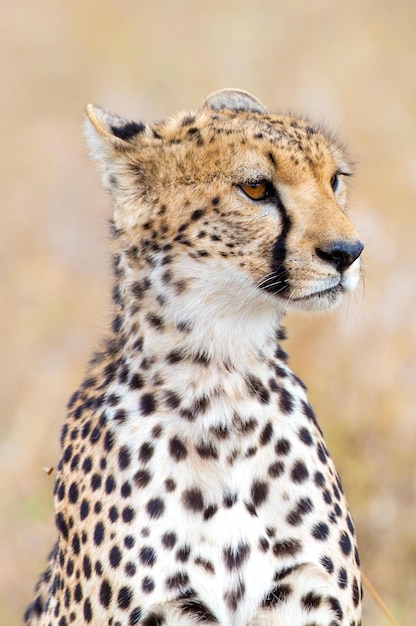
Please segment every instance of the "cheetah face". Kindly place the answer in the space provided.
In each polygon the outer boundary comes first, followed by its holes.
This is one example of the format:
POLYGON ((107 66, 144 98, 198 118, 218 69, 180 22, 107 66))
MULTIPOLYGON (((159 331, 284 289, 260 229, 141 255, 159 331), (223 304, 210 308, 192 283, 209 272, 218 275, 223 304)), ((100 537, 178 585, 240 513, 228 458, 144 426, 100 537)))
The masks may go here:
POLYGON ((134 245, 143 251, 143 258, 155 265, 168 252, 179 281, 206 275, 205 290, 215 293, 214 284, 227 285, 227 298, 242 298, 274 306, 283 313, 289 308, 315 310, 337 306, 345 293, 353 290, 359 281, 362 246, 354 227, 346 214, 347 197, 346 178, 352 174, 345 150, 327 133, 303 120, 269 114, 258 100, 246 93, 235 90, 225 90, 211 95, 199 111, 184 113, 152 126, 127 121, 90 106, 87 111, 93 127, 91 143, 103 169, 105 184, 113 196, 115 229, 121 238, 123 248, 134 245))

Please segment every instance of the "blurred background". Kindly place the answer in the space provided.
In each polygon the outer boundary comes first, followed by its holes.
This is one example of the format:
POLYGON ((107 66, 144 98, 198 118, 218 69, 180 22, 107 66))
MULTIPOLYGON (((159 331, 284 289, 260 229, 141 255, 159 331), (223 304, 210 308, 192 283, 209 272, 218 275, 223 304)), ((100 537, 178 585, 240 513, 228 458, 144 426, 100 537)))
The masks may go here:
MULTIPOLYGON (((94 166, 88 161, 81 131, 84 107, 90 101, 135 120, 155 121, 180 108, 198 107, 208 93, 222 87, 240 87, 253 92, 274 112, 300 111, 334 129, 350 146, 358 167, 352 186, 351 214, 366 245, 364 255, 365 283, 339 311, 325 315, 292 317, 287 321, 292 368, 306 381, 330 449, 341 474, 358 531, 363 568, 402 625, 416 624, 416 461, 415 457, 416 287, 415 205, 416 195, 416 5, 415 0, 312 0, 213 0, 207 3, 188 0, 22 0, 4 4, 0 26, 0 135, 1 139, 0 318, 1 373, 0 387, 0 624, 17 626, 54 538, 52 499, 53 480, 41 468, 57 466, 58 440, 68 397, 81 381, 89 354, 107 325, 110 265, 106 250, 109 207, 94 166)), ((387 622, 367 592, 364 624, 386 626, 387 622)))

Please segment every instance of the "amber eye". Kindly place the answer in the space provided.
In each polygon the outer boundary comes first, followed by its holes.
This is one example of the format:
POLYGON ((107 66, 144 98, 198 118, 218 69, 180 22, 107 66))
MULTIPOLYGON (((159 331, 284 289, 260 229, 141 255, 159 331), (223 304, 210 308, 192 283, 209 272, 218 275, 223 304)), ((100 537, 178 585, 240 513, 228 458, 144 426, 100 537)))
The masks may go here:
POLYGON ((239 186, 248 197, 253 200, 257 201, 265 199, 268 194, 269 186, 267 182, 261 181, 262 182, 248 183, 241 183, 239 186))

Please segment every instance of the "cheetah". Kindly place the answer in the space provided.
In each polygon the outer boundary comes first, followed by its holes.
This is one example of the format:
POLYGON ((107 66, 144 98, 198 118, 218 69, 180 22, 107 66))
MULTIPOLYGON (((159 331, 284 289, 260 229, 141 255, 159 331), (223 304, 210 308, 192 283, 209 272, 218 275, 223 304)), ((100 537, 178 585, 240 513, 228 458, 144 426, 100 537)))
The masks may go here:
POLYGON ((94 158, 99 162, 104 186, 112 198, 111 241, 115 279, 112 295, 114 310, 111 329, 90 363, 85 380, 71 398, 61 438, 62 450, 54 487, 57 541, 24 619, 27 626, 135 626, 360 626, 362 591, 354 527, 339 478, 306 395, 306 387, 289 368, 283 348, 282 318, 289 310, 316 311, 334 307, 359 284, 362 244, 347 214, 347 179, 352 169, 344 148, 329 133, 305 120, 269 113, 258 99, 242 90, 226 89, 210 95, 198 110, 183 112, 153 125, 128 121, 89 104, 86 135, 94 158))

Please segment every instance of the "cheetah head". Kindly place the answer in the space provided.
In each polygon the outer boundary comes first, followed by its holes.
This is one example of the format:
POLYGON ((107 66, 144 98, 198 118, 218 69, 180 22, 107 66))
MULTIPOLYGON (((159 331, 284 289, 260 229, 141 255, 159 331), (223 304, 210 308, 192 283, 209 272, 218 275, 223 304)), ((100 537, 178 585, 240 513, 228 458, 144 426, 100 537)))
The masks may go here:
POLYGON ((236 301, 273 308, 282 314, 288 309, 312 310, 327 309, 338 304, 345 293, 353 291, 359 281, 362 244, 347 214, 347 179, 351 174, 351 166, 345 151, 331 135, 306 121, 292 117, 269 114, 261 103, 248 93, 237 90, 223 90, 210 95, 199 110, 180 113, 152 126, 125 120, 89 105, 88 110, 90 144, 102 167, 104 183, 114 200, 114 224, 121 250, 137 249, 137 261, 154 268, 167 263, 168 256, 175 284, 195 285, 208 301, 227 299, 235 309, 236 301))

